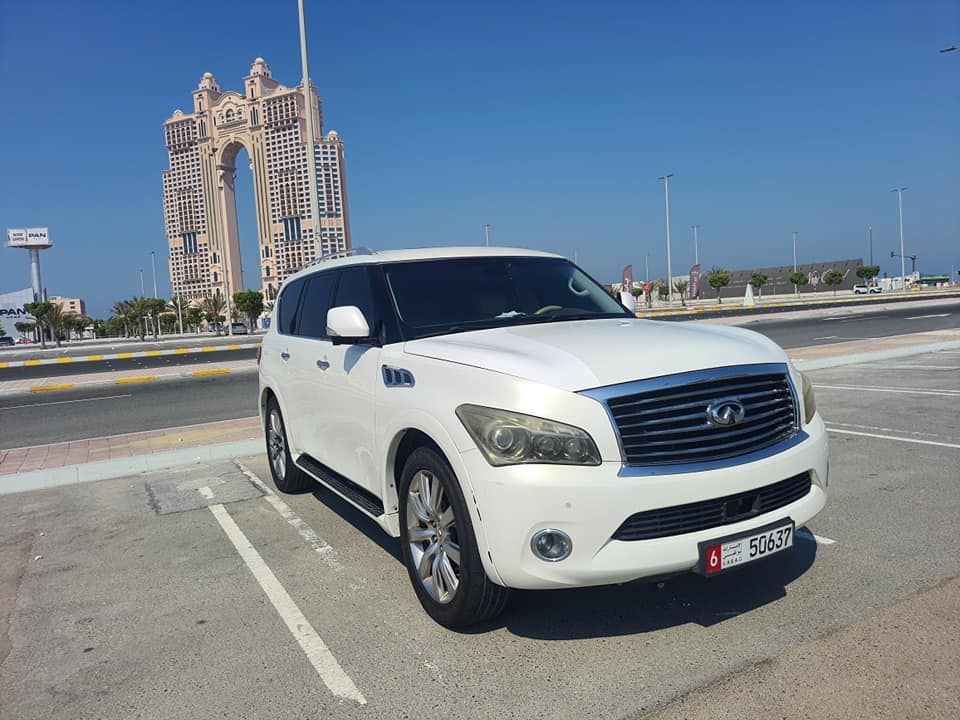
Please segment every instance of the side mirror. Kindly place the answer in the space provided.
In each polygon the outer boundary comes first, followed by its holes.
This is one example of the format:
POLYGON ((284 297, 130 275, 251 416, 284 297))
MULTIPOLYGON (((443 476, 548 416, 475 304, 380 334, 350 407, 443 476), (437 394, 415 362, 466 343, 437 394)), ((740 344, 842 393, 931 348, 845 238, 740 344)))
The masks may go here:
POLYGON ((334 344, 349 344, 367 340, 370 336, 370 329, 368 323, 361 310, 355 306, 340 306, 329 309, 327 315, 327 333, 334 344))

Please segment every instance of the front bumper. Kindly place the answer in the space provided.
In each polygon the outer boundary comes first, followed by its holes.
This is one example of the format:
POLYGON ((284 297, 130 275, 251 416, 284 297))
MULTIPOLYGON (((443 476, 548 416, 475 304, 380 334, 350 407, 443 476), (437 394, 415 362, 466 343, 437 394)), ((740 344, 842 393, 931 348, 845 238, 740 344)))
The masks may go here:
POLYGON ((825 427, 818 414, 804 429, 810 436, 803 442, 779 454, 749 463, 700 472, 642 477, 620 476, 621 462, 606 462, 596 467, 529 465, 492 468, 477 449, 463 452, 460 456, 474 490, 488 551, 490 575, 509 588, 540 589, 610 584, 694 569, 699 559, 698 543, 762 527, 775 520, 791 517, 799 528, 815 516, 826 503, 828 479, 828 445, 825 427), (810 472, 812 483, 810 493, 781 509, 710 529, 651 540, 621 541, 610 539, 622 522, 634 513, 736 494, 777 482, 804 472, 810 472), (541 528, 561 529, 573 539, 573 552, 562 562, 545 562, 534 556, 529 546, 532 535, 541 528))

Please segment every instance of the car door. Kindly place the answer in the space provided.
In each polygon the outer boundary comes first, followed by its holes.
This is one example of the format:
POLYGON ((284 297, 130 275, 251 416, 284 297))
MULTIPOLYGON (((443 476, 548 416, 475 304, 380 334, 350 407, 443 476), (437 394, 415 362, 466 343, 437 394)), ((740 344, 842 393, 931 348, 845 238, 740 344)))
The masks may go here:
POLYGON ((290 441, 299 452, 308 454, 325 465, 329 465, 325 452, 327 445, 319 440, 323 433, 316 433, 316 427, 329 422, 329 408, 334 401, 331 396, 324 364, 332 346, 326 331, 326 318, 336 281, 336 272, 324 271, 307 277, 300 299, 299 308, 292 334, 286 337, 286 357, 288 388, 285 394, 288 410, 287 430, 290 441))
MULTIPOLYGON (((378 496, 382 494, 378 481, 375 447, 375 414, 374 395, 379 374, 380 348, 372 341, 337 345, 330 343, 326 350, 325 358, 329 364, 323 372, 326 377, 325 398, 330 401, 321 412, 323 420, 315 424, 316 442, 324 445, 327 466, 378 496)), ((341 270, 331 307, 356 306, 362 311, 374 337, 378 337, 381 318, 375 303, 372 285, 372 266, 365 265, 341 270)))

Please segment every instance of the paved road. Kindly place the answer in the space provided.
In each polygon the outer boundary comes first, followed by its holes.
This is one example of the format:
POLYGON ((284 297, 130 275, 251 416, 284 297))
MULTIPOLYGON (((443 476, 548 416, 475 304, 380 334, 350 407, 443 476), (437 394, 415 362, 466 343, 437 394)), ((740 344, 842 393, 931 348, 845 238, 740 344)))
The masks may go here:
POLYGON ((258 342, 259 335, 218 336, 209 334, 194 334, 182 336, 166 336, 157 341, 149 339, 141 343, 138 339, 106 338, 108 339, 65 342, 58 349, 50 342, 46 350, 42 350, 40 345, 6 347, 0 348, 0 360, 7 361, 62 357, 72 357, 88 355, 127 352, 134 352, 182 347, 196 347, 223 344, 254 344, 258 342))
MULTIPOLYGON (((472 632, 452 633, 433 624, 419 608, 399 557, 399 543, 324 490, 270 500, 227 462, 8 497, 0 506, 0 583, 0 718, 146 717, 170 720, 208 716, 361 718, 430 717, 541 719, 635 718, 797 648, 802 660, 811 643, 960 572, 960 536, 954 530, 960 511, 960 430, 956 423, 956 399, 960 392, 960 354, 944 353, 813 373, 821 409, 832 429, 830 503, 814 521, 792 552, 712 581, 688 575, 657 583, 515 595, 504 617, 472 632), (288 627, 309 641, 319 673, 288 627), (8 617, 10 643, 2 643, 8 617)), ((831 715, 834 706, 893 717, 956 717, 943 712, 944 689, 895 679, 888 704, 873 713, 870 696, 858 704, 860 665, 856 656, 830 667, 842 704, 820 695, 812 716, 831 715)), ((868 634, 856 649, 863 654, 883 652, 890 667, 915 668, 924 656, 915 644, 921 635, 905 631, 896 649, 868 634)), ((781 704, 785 694, 773 683, 749 685, 743 692, 766 694, 776 709, 764 717, 798 717, 797 708, 781 704)), ((244 461, 269 483, 265 460, 257 456, 244 461)), ((959 609, 952 604, 939 611, 953 629, 959 609)), ((954 652, 940 659, 946 669, 960 664, 954 652)), ((724 712, 743 698, 726 698, 724 712)))
POLYGON ((936 305, 917 308, 907 304, 882 311, 839 309, 807 318, 801 317, 786 320, 770 319, 744 322, 739 326, 765 334, 787 349, 817 344, 825 344, 935 330, 960 327, 960 301, 945 301, 936 305))
POLYGON ((252 360, 256 357, 256 344, 237 350, 219 350, 215 352, 197 352, 151 357, 131 358, 84 362, 73 362, 62 364, 0 368, 0 381, 80 375, 90 373, 137 370, 142 370, 191 365, 221 363, 247 359, 252 360))
POLYGON ((255 372, 181 382, 88 388, 55 393, 0 397, 0 448, 6 449, 187 425, 256 415, 257 378, 255 372))
MULTIPOLYGON (((4 428, 0 444, 7 448, 194 424, 209 421, 254 416, 257 381, 254 373, 190 382, 127 386, 120 390, 115 387, 73 390, 62 393, 0 398, 0 422, 4 428)), ((753 322, 745 326, 769 336, 786 348, 790 348, 945 328, 960 327, 960 302, 924 309, 915 316, 908 310, 893 310, 879 314, 859 313, 840 313, 818 318, 753 322)), ((163 361, 199 356, 205 362, 254 352, 253 350, 143 359, 163 361)))

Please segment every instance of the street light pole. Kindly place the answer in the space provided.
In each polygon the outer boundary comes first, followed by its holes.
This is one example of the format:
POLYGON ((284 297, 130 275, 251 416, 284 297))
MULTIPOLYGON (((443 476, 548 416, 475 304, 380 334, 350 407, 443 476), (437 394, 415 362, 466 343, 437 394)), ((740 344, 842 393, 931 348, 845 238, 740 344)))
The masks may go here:
POLYGON ((873 266, 873 230, 872 226, 868 226, 869 238, 869 249, 870 265, 873 266))
POLYGON ((143 275, 143 271, 141 268, 139 271, 139 275, 141 291, 141 297, 145 297, 145 293, 143 275))
POLYGON ((694 232, 695 254, 695 265, 699 264, 699 246, 698 235, 699 225, 693 225, 692 228, 694 232))
POLYGON ((487 223, 483 225, 485 243, 486 247, 490 247, 490 234, 491 224, 487 223))
POLYGON ((649 283, 649 251, 645 255, 645 281, 649 283))
POLYGON ((898 196, 899 226, 900 244, 901 274, 901 290, 905 289, 905 262, 903 217, 902 192, 909 188, 905 187, 895 188, 890 192, 896 192, 898 196))
MULTIPOLYGON (((798 234, 795 230, 792 234, 793 244, 793 272, 796 273, 797 271, 797 236, 798 234)), ((795 295, 798 295, 798 286, 795 282, 795 295)))
POLYGON ((308 57, 303 0, 298 0, 298 8, 304 101, 306 117, 308 180, 310 210, 313 221, 313 240, 314 260, 322 256, 320 216, 318 198, 317 174, 315 150, 315 133, 311 86, 308 68, 308 57))
POLYGON ((671 247, 670 217, 669 206, 669 178, 673 176, 672 172, 658 178, 664 181, 665 197, 666 238, 667 256, 668 288, 668 303, 671 308, 674 300, 672 298, 673 290, 672 268, 671 247))
POLYGON ((157 286, 156 269, 155 260, 155 251, 151 251, 152 278, 153 280, 153 297, 156 298, 158 297, 157 286))

